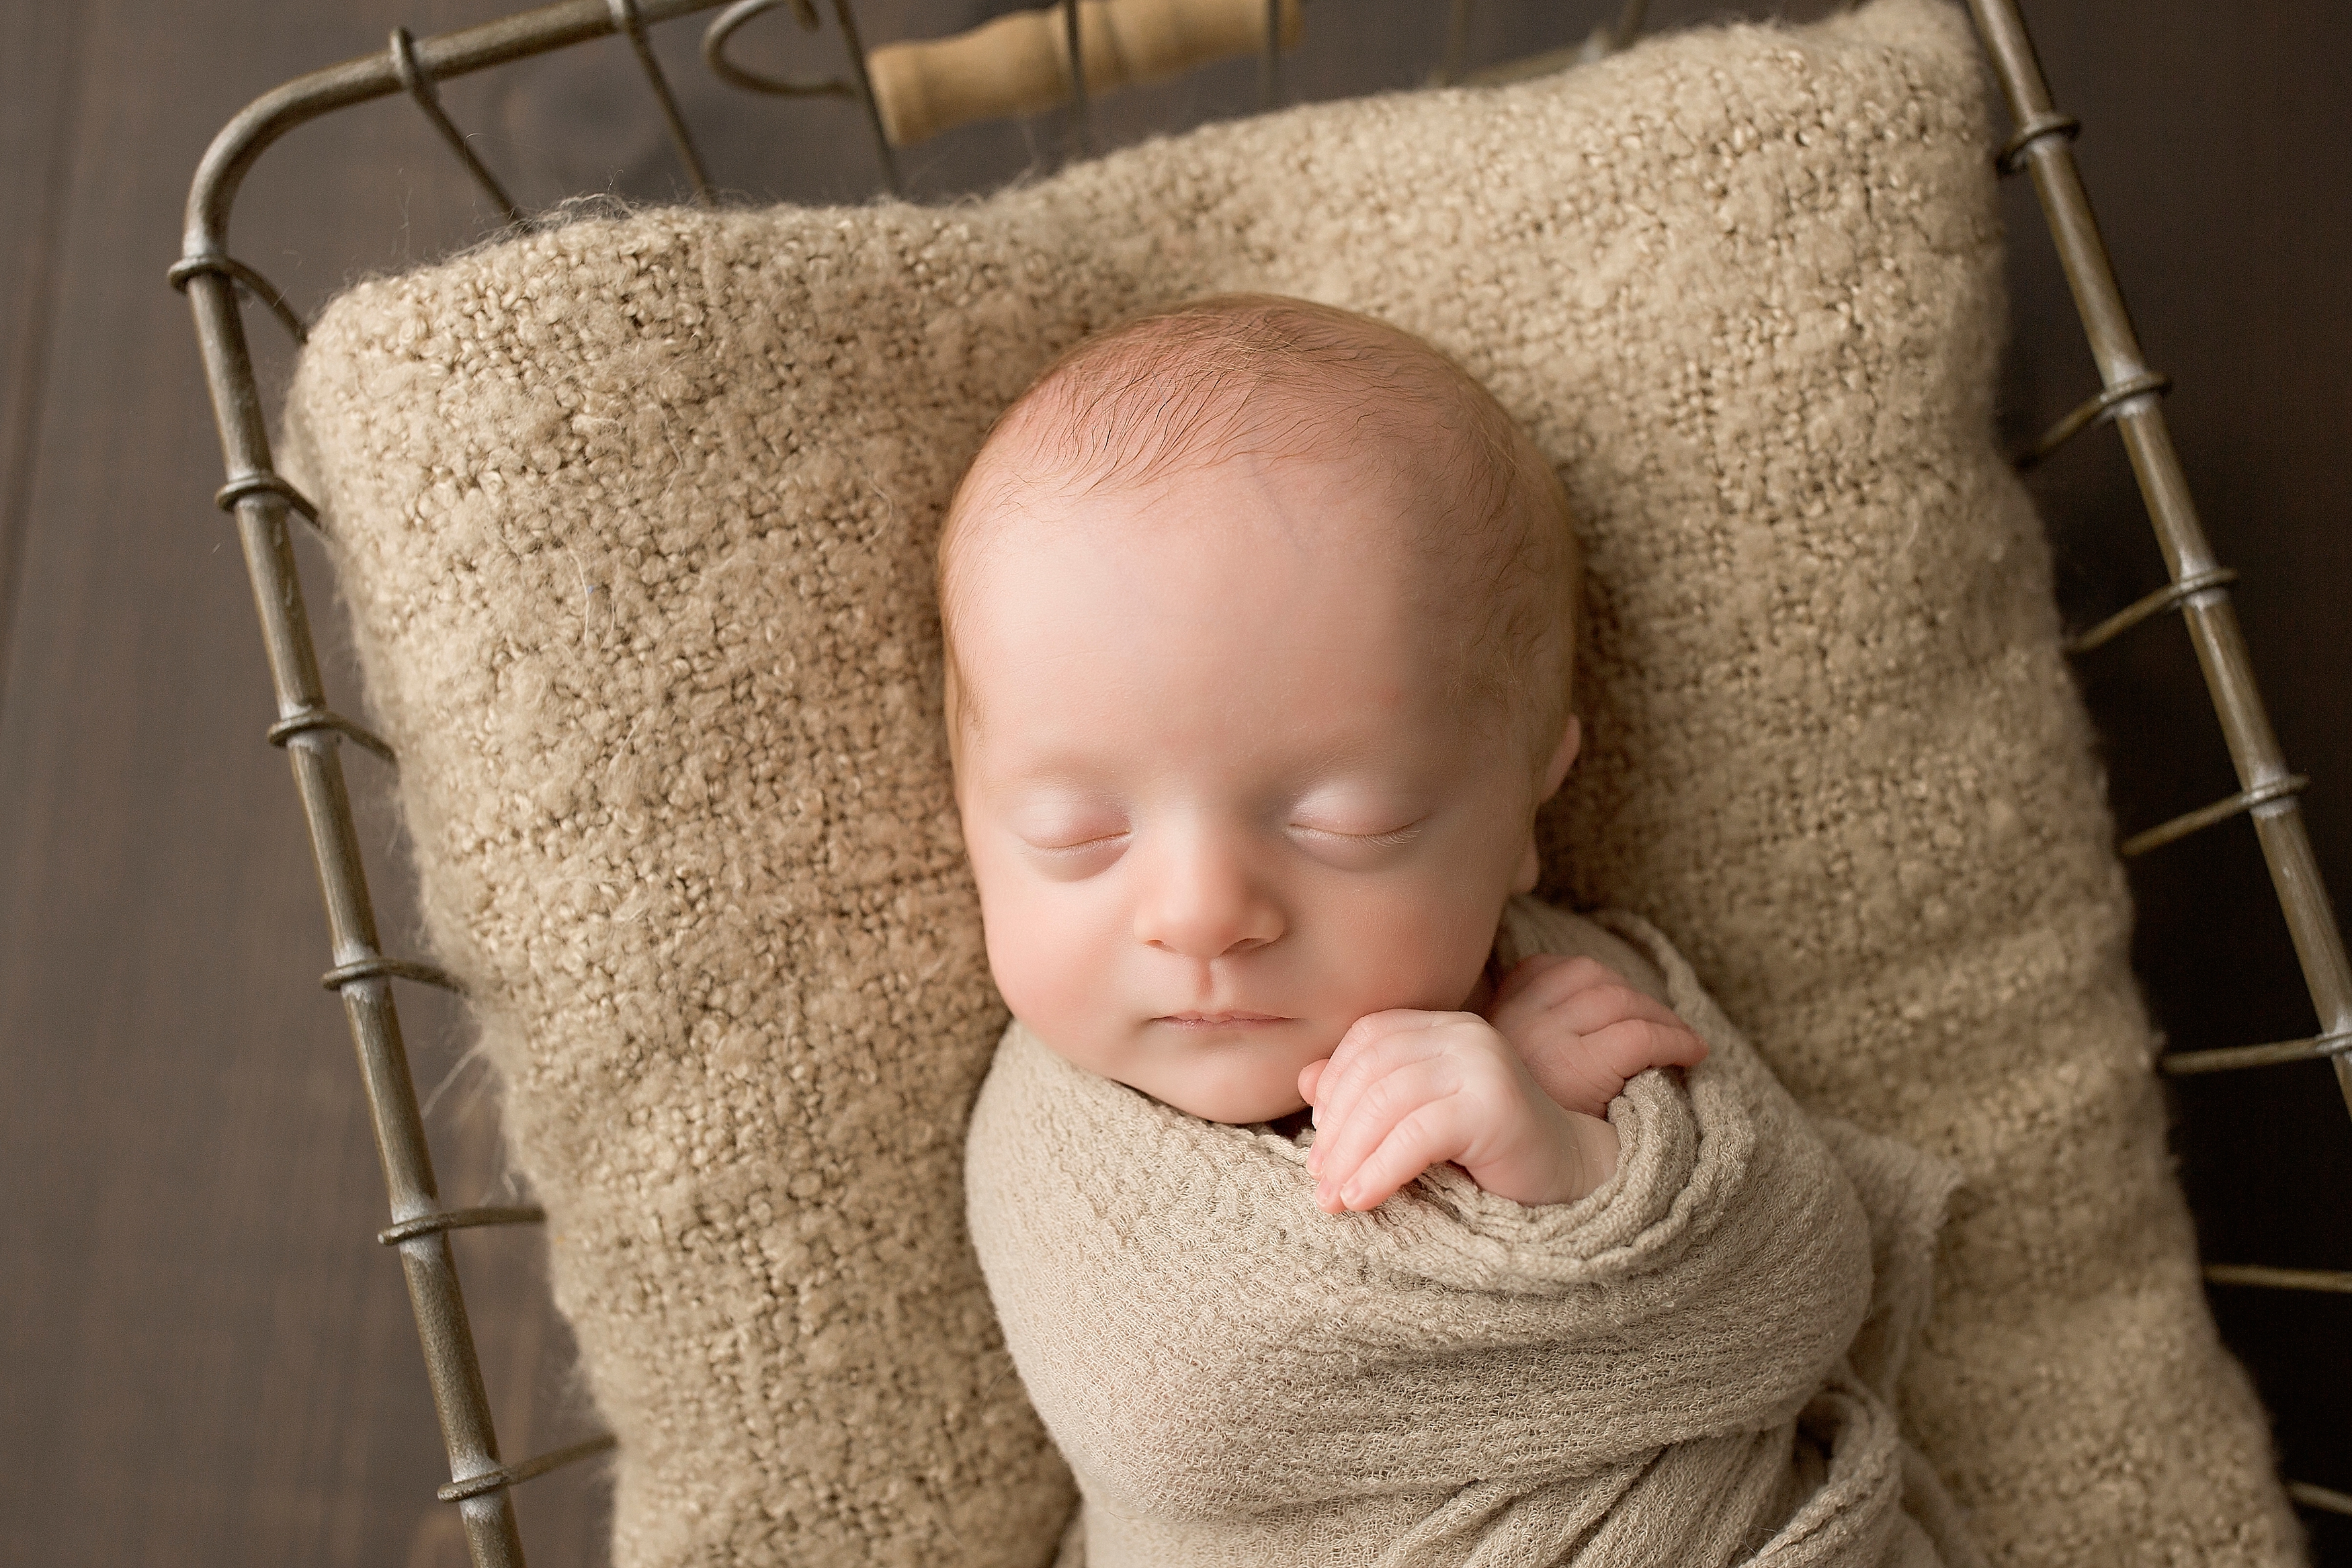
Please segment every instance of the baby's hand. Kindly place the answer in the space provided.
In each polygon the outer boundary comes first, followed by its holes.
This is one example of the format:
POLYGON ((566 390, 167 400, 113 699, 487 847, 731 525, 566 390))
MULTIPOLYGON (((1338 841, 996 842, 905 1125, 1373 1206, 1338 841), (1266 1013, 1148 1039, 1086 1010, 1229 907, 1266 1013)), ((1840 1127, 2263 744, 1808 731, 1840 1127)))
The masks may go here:
POLYGON ((1475 1013, 1397 1010, 1371 1014, 1352 1025, 1330 1057, 1301 1071, 1299 1091, 1314 1108, 1318 1134, 1307 1164, 1318 1179, 1318 1202, 1328 1212, 1372 1209, 1435 1163, 1458 1162, 1482 1188, 1529 1206, 1574 1201, 1593 1190, 1613 1172, 1618 1151, 1616 1132, 1604 1122, 1564 1109, 1545 1093, 1511 1044, 1475 1013))
POLYGON ((1697 1065, 1709 1049, 1671 1009, 1633 987, 1615 972, 1591 957, 1539 954, 1519 962, 1505 978, 1485 1011, 1494 1028, 1510 1043, 1548 1096, 1568 1110, 1600 1117, 1629 1080, 1651 1067, 1697 1065))

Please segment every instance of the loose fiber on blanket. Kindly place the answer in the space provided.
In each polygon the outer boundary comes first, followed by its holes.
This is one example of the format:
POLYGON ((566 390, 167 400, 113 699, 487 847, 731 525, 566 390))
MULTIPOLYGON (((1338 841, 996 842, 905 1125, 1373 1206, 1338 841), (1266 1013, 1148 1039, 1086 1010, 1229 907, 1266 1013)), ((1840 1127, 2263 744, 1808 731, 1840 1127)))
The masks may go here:
POLYGON ((589 1386, 619 1437, 614 1552, 619 1563, 1038 1563, 1050 1556, 1074 1494, 1005 1358, 961 1222, 961 1138, 1004 1016, 990 988, 950 802, 929 563, 940 508, 987 423, 1056 350, 1138 306, 1223 288, 1303 294, 1392 319, 1461 358, 1561 466, 1591 559, 1584 762, 1547 828, 1554 891, 1643 914, 1669 936, 1800 1101, 1950 1158, 1963 1170, 1930 1322, 1903 1375, 1902 1411, 1997 1563, 2285 1563, 2297 1554, 2258 1408, 2208 1321, 2125 953, 2129 915, 2084 722, 2063 664, 2039 528, 1993 444, 1989 402, 2003 303, 1984 89, 1963 18, 1940 0, 1885 0, 1828 24, 1685 34, 1546 81, 1314 107, 1143 146, 971 205, 641 214, 553 228, 347 293, 318 323, 291 392, 288 454, 324 507, 379 722, 397 745, 432 944, 469 984, 502 1076, 513 1152, 551 1213, 554 1291, 579 1333, 589 1386))
MULTIPOLYGON (((1206 1124, 1063 1061, 1017 1022, 1006 1033, 973 1113, 966 1181, 972 1235, 1024 1382, 1081 1482, 1084 1510, 1061 1558, 1066 1568, 1249 1568, 1309 1563, 1344 1568, 1481 1563, 1618 1568, 1974 1568, 1941 1487, 1904 1450, 1886 1396, 1929 1287, 1925 1269, 1874 1265, 1928 1257, 1955 1172, 1900 1144, 1807 1119, 1654 931, 1629 920, 1630 971, 1659 970, 1660 992, 1712 1046, 1684 1088, 1656 1071, 1638 1077, 1610 1112, 1623 1145, 1616 1175, 1581 1203, 1529 1207, 1489 1194, 1443 1165, 1370 1213, 1328 1216, 1317 1206, 1304 1145, 1267 1130, 1206 1124), (1885 1330, 1864 1351, 1875 1384, 1848 1358, 1865 1318, 1885 1330)), ((1521 898, 1506 916, 1519 952, 1624 946, 1578 918, 1521 898)))

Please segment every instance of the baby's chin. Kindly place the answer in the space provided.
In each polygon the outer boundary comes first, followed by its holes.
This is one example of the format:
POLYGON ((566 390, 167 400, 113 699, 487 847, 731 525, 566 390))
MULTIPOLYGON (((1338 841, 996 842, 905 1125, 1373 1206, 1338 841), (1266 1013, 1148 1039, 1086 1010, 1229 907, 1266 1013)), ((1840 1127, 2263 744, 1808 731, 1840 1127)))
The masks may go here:
POLYGON ((1171 1052, 1166 1040, 1154 1040, 1139 1048, 1130 1042, 1075 1049, 1032 1023, 1031 1032, 1074 1066, 1120 1083, 1182 1113, 1208 1121, 1240 1125, 1278 1121, 1306 1108, 1297 1082, 1305 1062, 1329 1055, 1329 1041, 1310 1047, 1294 1040, 1241 1043, 1205 1035, 1200 1046, 1180 1046, 1171 1052))
POLYGON ((1201 1092, 1181 1086, 1166 1092, 1138 1084, 1129 1085, 1179 1111, 1205 1121, 1237 1125, 1278 1122, 1306 1108, 1307 1102, 1297 1092, 1295 1075, 1286 1092, 1272 1087, 1201 1092))
POLYGON ((1163 1060, 1149 1064, 1158 1071, 1112 1071, 1106 1075, 1180 1112, 1211 1122, 1239 1125, 1277 1121, 1304 1108, 1307 1103, 1297 1090, 1300 1064, 1281 1054, 1250 1060, 1205 1052, 1200 1060, 1171 1061, 1163 1060))

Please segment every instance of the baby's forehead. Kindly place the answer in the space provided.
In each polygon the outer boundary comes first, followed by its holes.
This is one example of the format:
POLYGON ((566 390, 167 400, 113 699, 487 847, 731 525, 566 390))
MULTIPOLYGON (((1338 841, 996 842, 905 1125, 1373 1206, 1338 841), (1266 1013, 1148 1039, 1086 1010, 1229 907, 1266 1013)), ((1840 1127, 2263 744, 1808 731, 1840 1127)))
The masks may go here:
MULTIPOLYGON (((940 551, 943 590, 956 575, 957 557, 974 547, 1016 548, 1025 533, 1054 528, 1082 501, 1093 520, 1124 517, 1143 528, 1166 514, 1168 498, 1242 469, 1257 477, 1266 513, 1289 525, 1303 548, 1357 550, 1427 544, 1462 491, 1484 488, 1462 475, 1464 442, 1422 399, 1372 393, 1345 379, 1289 376, 1256 385, 1222 407, 1172 397, 1158 407, 1113 409, 1078 391, 1027 397, 1000 422, 972 465, 950 509, 940 551), (1319 511, 1343 500, 1351 532, 1340 536, 1311 526, 1319 511)), ((1265 519, 1235 515, 1228 527, 1195 528, 1187 541, 1194 549, 1244 556, 1265 547, 1262 536, 1242 524, 1265 519)))
POLYGON ((1134 369, 1134 377, 1075 373, 1041 383, 1005 413, 974 462, 977 468, 1080 486, 1108 483, 1137 487, 1211 469, 1240 457, 1286 464, 1351 461, 1391 472, 1440 468, 1459 461, 1462 425, 1428 387, 1367 372, 1368 367, 1234 362, 1223 356, 1203 364, 1152 362, 1134 369))
POLYGON ((938 585, 951 652, 957 622, 1018 593, 1018 584, 1079 530, 1094 550, 1139 563, 1180 549, 1186 570, 1245 585, 1276 551, 1412 612, 1401 621, 1441 664, 1459 664, 1473 607, 1484 601, 1489 554, 1475 537, 1490 513, 1495 485, 1465 471, 1471 442, 1423 396, 1368 382, 1360 365, 1355 375, 1266 377, 1227 402, 1106 411, 1102 398, 1070 394, 1029 397, 999 423, 959 493, 940 544, 938 585))
MULTIPOLYGON (((1147 487, 1097 486, 1074 502, 1006 506, 971 531, 962 562, 941 580, 944 630, 962 718, 998 706, 997 733, 1025 735, 1041 717, 1050 730, 1068 718, 1065 706, 1107 689, 1142 694, 1172 673, 1219 668, 1245 708, 1275 687, 1325 691, 1351 710, 1395 709, 1424 720, 1447 706, 1477 653, 1483 600, 1432 555, 1428 524, 1358 463, 1285 455, 1175 468, 1147 487)), ((1276 727, 1288 731, 1304 721, 1295 714, 1276 727)))
POLYGON ((1033 462, 1011 464, 974 496, 941 552, 940 588, 950 618, 1016 590, 1027 576, 1075 550, 1096 559, 1126 562, 1129 570, 1171 572, 1205 586, 1221 581, 1235 589, 1278 567, 1302 567, 1310 579, 1343 578, 1386 599, 1415 602, 1444 598, 1443 518, 1431 502, 1434 487, 1386 456, 1294 445, 1278 450, 1185 455, 1140 476, 1085 475, 1033 462))

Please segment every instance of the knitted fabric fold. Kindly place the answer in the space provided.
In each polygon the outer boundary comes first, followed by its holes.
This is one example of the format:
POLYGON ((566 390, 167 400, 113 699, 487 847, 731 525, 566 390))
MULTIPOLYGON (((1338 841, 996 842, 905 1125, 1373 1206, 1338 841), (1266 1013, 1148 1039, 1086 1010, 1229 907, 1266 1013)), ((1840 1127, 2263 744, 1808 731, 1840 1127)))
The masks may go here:
MULTIPOLYGON (((1885 1393, 1928 1299, 1926 1263, 1953 1176, 1941 1162, 1839 1124, 1824 1130, 1800 1111, 1660 936, 1630 919, 1622 927, 1654 965, 1663 993, 1713 1048, 1685 1084, 1658 1071, 1639 1076, 1610 1110, 1623 1149, 1611 1180, 1579 1203, 1531 1207, 1486 1193, 1455 1167, 1438 1166, 1370 1213, 1328 1216, 1316 1207, 1305 1139, 1198 1120, 1063 1061, 1016 1021, 1006 1033, 976 1108, 966 1152, 971 1228, 1017 1368, 1082 1489, 1082 1513, 1063 1561, 1093 1568, 1192 1568, 1292 1562, 1335 1564, 1975 1563, 1930 1473, 1906 1454, 1885 1393)), ((1521 899, 1508 914, 1505 954, 1611 948, 1590 923, 1521 899)))

